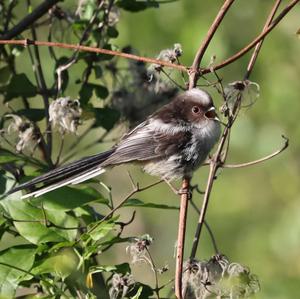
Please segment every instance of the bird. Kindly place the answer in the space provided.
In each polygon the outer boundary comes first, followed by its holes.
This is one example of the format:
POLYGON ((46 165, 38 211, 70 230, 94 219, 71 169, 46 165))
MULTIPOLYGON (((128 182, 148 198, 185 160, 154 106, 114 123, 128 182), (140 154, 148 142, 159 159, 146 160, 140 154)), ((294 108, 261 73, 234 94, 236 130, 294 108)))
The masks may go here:
POLYGON ((177 94, 168 104, 163 106, 134 128, 124 135, 117 144, 107 151, 92 155, 56 168, 27 182, 21 184, 9 191, 8 194, 25 189, 30 191, 21 198, 36 197, 64 186, 78 184, 101 174, 110 168, 121 164, 132 163, 140 164, 145 172, 151 175, 159 177, 169 183, 175 179, 186 178, 191 178, 194 171, 200 167, 206 159, 209 153, 220 137, 221 131, 220 122, 212 98, 208 92, 198 88, 194 88, 177 94))

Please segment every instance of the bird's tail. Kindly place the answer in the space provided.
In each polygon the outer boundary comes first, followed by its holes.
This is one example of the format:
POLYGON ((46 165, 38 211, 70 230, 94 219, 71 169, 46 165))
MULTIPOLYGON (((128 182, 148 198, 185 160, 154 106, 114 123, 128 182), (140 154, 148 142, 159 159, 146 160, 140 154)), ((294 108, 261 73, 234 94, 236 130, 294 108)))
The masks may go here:
POLYGON ((43 194, 64 186, 71 184, 77 184, 87 180, 105 172, 105 168, 101 167, 101 163, 105 161, 114 151, 113 149, 106 152, 83 158, 79 160, 57 168, 50 171, 42 175, 37 177, 30 181, 24 183, 9 191, 6 195, 13 193, 20 190, 27 189, 31 192, 21 197, 26 198, 32 196, 37 197, 43 194))

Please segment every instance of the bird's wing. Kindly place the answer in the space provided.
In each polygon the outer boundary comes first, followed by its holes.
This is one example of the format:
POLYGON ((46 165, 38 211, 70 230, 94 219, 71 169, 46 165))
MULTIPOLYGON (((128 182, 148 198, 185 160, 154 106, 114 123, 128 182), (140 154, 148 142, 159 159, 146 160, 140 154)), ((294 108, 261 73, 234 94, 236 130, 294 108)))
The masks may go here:
POLYGON ((115 150, 109 158, 102 163, 103 167, 110 165, 114 165, 134 161, 145 161, 154 159, 167 157, 177 153, 181 148, 184 145, 190 140, 190 135, 188 132, 184 131, 175 132, 171 130, 167 130, 152 125, 151 120, 148 120, 140 125, 124 136, 120 143, 115 148, 115 150))

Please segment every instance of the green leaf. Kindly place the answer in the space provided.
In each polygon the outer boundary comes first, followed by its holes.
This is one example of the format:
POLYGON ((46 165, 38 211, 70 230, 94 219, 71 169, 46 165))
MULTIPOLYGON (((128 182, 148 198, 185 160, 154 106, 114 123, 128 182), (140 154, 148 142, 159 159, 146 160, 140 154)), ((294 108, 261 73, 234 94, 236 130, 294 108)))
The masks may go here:
POLYGON ((20 56, 23 51, 24 51, 25 47, 20 45, 13 45, 12 48, 11 52, 12 54, 13 55, 17 57, 20 56))
MULTIPOLYGON (((62 82, 61 91, 63 91, 67 88, 69 81, 69 75, 68 70, 65 70, 61 72, 61 76, 62 82)), ((54 70, 54 75, 55 79, 57 78, 57 74, 56 71, 60 66, 64 65, 69 62, 69 58, 64 56, 61 56, 56 63, 54 70)))
POLYGON ((0 149, 0 164, 10 163, 15 161, 20 160, 20 156, 19 158, 16 154, 14 154, 9 151, 4 149, 0 149))
POLYGON ((130 298, 133 299, 139 299, 142 292, 143 288, 144 287, 140 286, 136 294, 132 297, 130 298))
POLYGON ((80 103, 82 107, 86 106, 88 103, 93 94, 93 88, 94 90, 93 84, 89 84, 83 84, 81 87, 80 92, 79 90, 80 103))
POLYGON ((82 20, 86 20, 90 21, 90 20, 92 17, 96 8, 96 5, 94 0, 87 0, 85 1, 84 1, 81 7, 81 13, 80 15, 82 20))
POLYGON ((33 97, 37 95, 37 90, 36 86, 33 85, 26 75, 26 74, 22 73, 20 74, 14 75, 11 79, 9 83, 5 88, 4 93, 5 91, 5 102, 9 101, 14 98, 22 96, 27 97, 33 97))
POLYGON ((11 72, 9 66, 5 66, 1 68, 0 69, 0 84, 5 84, 10 78, 12 73, 11 72))
POLYGON ((109 94, 108 90, 105 86, 99 85, 94 84, 94 89, 97 96, 98 97, 102 99, 108 98, 107 97, 109 94))
POLYGON ((141 207, 150 208, 167 209, 173 209, 177 210, 180 208, 177 206, 171 206, 162 204, 150 203, 146 202, 146 203, 138 199, 129 199, 124 203, 123 207, 141 207))
POLYGON ((148 299, 152 298, 153 294, 153 291, 151 287, 142 283, 138 282, 134 285, 134 288, 128 292, 127 296, 130 298, 131 298, 137 294, 140 289, 142 289, 141 293, 139 295, 139 299, 148 299))
POLYGON ((108 36, 111 38, 117 38, 119 34, 118 30, 114 27, 108 27, 107 32, 108 36))
POLYGON ((130 267, 128 263, 121 263, 123 264, 113 265, 104 265, 94 266, 90 267, 89 272, 90 273, 95 273, 108 272, 124 274, 124 275, 127 273, 131 273, 131 271, 130 267))
MULTIPOLYGON (((44 223, 45 220, 43 212, 41 208, 35 206, 28 201, 11 199, 17 195, 13 194, 1 201, 0 203, 4 208, 11 218, 15 219, 14 225, 20 234, 31 243, 36 244, 51 242, 74 241, 77 233, 77 229, 61 229, 53 226, 47 227, 44 223)), ((66 214, 65 212, 56 210, 52 211, 46 210, 47 220, 57 226, 69 228, 78 226, 78 221, 74 218, 66 214)))
MULTIPOLYGON (((114 221, 117 219, 117 216, 106 221, 104 221, 97 226, 89 235, 94 241, 97 241, 105 237, 114 229, 115 225, 116 225, 114 221)), ((93 225, 94 224, 90 225, 93 226, 93 225)))
POLYGON ((100 126, 104 128, 109 131, 110 130, 111 130, 119 119, 120 118, 120 114, 117 110, 107 107, 103 107, 105 108, 94 108, 95 120, 96 120, 94 126, 100 126))
POLYGON ((132 12, 138 12, 152 7, 157 8, 159 7, 159 3, 158 3, 154 0, 146 0, 142 1, 138 0, 119 0, 117 3, 118 6, 123 9, 132 12))
POLYGON ((17 111, 16 114, 21 116, 25 116, 28 119, 34 122, 37 122, 43 120, 45 117, 45 109, 36 109, 32 108, 30 109, 22 109, 17 111))
POLYGON ((48 273, 54 273, 58 276, 64 279, 74 272, 76 270, 78 263, 79 259, 74 250, 69 247, 70 248, 64 248, 58 251, 58 253, 54 254, 54 255, 44 259, 35 264, 34 268, 32 269, 32 273, 36 275, 48 273))
POLYGON ((6 189, 6 184, 7 180, 5 176, 5 172, 4 170, 0 170, 0 194, 1 194, 5 193, 6 189))
POLYGON ((44 204, 44 208, 48 210, 53 210, 66 211, 74 209, 92 202, 95 202, 107 205, 109 203, 108 199, 102 197, 102 196, 99 192, 92 188, 81 189, 69 187, 63 187, 48 193, 47 193, 40 197, 44 204))
POLYGON ((26 280, 33 278, 32 275, 28 274, 25 271, 31 271, 30 270, 34 262, 35 250, 32 246, 26 245, 16 246, 0 252, 0 290, 1 298, 12 298, 19 283, 26 280), (18 270, 12 267, 14 266, 24 271, 22 271, 18 270), (6 265, 12 265, 10 267, 6 265))
POLYGON ((101 76, 102 78, 103 72, 101 67, 96 65, 96 66, 93 67, 95 74, 96 79, 99 79, 101 76))

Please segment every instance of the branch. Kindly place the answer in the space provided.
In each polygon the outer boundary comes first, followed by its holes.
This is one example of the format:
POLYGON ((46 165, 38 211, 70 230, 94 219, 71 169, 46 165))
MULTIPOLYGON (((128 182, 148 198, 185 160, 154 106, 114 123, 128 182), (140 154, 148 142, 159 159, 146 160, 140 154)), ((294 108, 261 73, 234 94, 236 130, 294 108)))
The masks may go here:
POLYGON ((213 37, 220 24, 228 10, 235 0, 226 0, 223 5, 219 11, 208 32, 204 40, 200 46, 197 52, 193 62, 192 67, 193 73, 190 74, 189 81, 189 87, 190 89, 196 86, 196 82, 199 76, 199 73, 194 70, 198 70, 205 52, 213 37))
MULTIPOLYGON (((245 73, 244 80, 250 79, 249 78, 250 74, 253 68, 257 58, 260 50, 264 40, 263 38, 255 47, 253 55, 252 55, 248 65, 246 75, 245 73)), ((266 30, 271 23, 275 15, 278 8, 282 1, 283 0, 277 0, 272 9, 263 28, 263 32, 262 33, 266 30)))
POLYGON ((61 0, 44 0, 39 6, 35 8, 32 13, 31 13, 25 17, 16 25, 10 30, 1 36, 0 37, 1 40, 7 40, 15 37, 24 31, 38 19, 44 15, 48 10, 61 0))
POLYGON ((222 68, 232 63, 247 53, 269 34, 284 17, 300 0, 292 0, 289 5, 287 5, 274 21, 260 34, 249 44, 237 53, 219 64, 211 68, 205 68, 200 70, 202 75, 203 74, 210 73, 213 71, 211 70, 217 70, 222 68))
MULTIPOLYGON (((86 232, 86 234, 89 234, 95 230, 101 223, 109 218, 113 215, 115 211, 122 207, 123 204, 133 195, 139 192, 141 192, 151 188, 161 183, 164 180, 161 180, 154 183, 148 185, 144 187, 140 187, 139 184, 134 184, 132 191, 123 199, 121 200, 119 204, 114 207, 108 214, 99 221, 86 232)), ((80 240, 80 237, 77 242, 76 242, 77 244, 80 240)))
MULTIPOLYGON (((216 152, 211 160, 210 165, 210 170, 205 193, 197 226, 193 244, 190 256, 190 260, 194 258, 196 254, 203 225, 209 201, 210 196, 212 189, 214 181, 218 168, 222 166, 221 159, 223 149, 229 136, 230 130, 236 119, 239 111, 241 96, 238 96, 235 104, 233 110, 233 116, 229 117, 228 123, 224 130, 216 152)), ((254 51, 250 59, 246 74, 249 77, 253 69, 259 50, 258 51, 254 51)), ((268 18, 264 27, 270 28, 269 25, 278 7, 278 0, 277 0, 273 6, 270 14, 268 18)), ((272 24, 279 18, 278 16, 277 18, 272 24)))
POLYGON ((252 161, 244 163, 238 164, 225 164, 220 167, 225 168, 240 168, 255 165, 266 161, 269 160, 283 152, 289 145, 289 139, 282 135, 282 137, 285 141, 284 145, 279 149, 273 153, 262 158, 252 161))
POLYGON ((0 44, 5 44, 20 45, 25 47, 29 45, 44 46, 51 47, 55 47, 75 50, 88 52, 99 53, 113 56, 117 56, 132 60, 141 61, 148 63, 158 64, 159 65, 188 72, 189 68, 183 65, 176 64, 166 61, 136 55, 117 51, 100 48, 79 45, 70 44, 55 42, 37 41, 26 39, 24 40, 0 40, 0 44))
MULTIPOLYGON (((186 221, 188 204, 190 184, 190 179, 184 178, 182 184, 182 190, 187 190, 187 193, 183 193, 181 196, 180 208, 178 233, 177 244, 176 265, 175 282, 175 294, 178 299, 182 299, 184 295, 182 291, 182 274, 184 251, 184 245, 186 226, 186 221)), ((206 37, 200 46, 196 54, 191 68, 189 74, 189 90, 195 87, 200 74, 195 70, 198 70, 205 52, 208 46, 225 15, 235 0, 226 0, 223 5, 220 9, 216 17, 207 33, 206 37)))
POLYGON ((183 266, 184 248, 184 244, 186 228, 186 223, 188 204, 190 184, 190 179, 186 178, 184 178, 182 184, 182 190, 187 190, 187 192, 186 193, 182 193, 181 197, 180 206, 179 218, 178 231, 177 243, 176 262, 175 285, 175 294, 178 299, 182 299, 182 270, 183 266))

